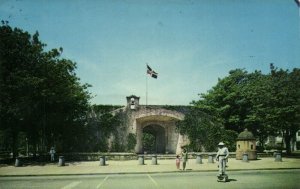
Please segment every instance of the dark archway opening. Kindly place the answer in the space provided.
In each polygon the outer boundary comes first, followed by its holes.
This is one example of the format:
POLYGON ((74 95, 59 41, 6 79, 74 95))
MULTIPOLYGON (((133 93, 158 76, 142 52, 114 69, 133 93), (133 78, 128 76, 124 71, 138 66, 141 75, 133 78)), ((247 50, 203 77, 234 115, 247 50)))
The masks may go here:
POLYGON ((165 133, 165 129, 162 127, 158 125, 148 125, 150 126, 146 126, 143 130, 143 151, 149 153, 165 153, 166 146, 165 133))

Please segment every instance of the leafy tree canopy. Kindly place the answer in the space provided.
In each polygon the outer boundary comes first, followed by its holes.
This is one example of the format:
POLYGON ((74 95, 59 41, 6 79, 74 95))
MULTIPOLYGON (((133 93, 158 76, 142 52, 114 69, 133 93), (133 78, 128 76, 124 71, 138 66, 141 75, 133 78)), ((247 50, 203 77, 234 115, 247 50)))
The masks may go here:
POLYGON ((81 83, 75 72, 76 68, 76 63, 60 57, 63 51, 62 48, 45 51, 43 47, 47 46, 39 40, 39 34, 37 31, 32 37, 29 33, 17 28, 11 28, 7 22, 2 22, 0 29, 0 97, 1 101, 0 108, 1 129, 7 131, 9 138, 10 147, 16 156, 17 150, 18 132, 25 132, 30 145, 34 151, 37 149, 44 151, 51 145, 56 145, 60 150, 71 151, 83 149, 83 145, 79 142, 85 133, 83 125, 86 120, 86 114, 89 107, 90 94, 87 90, 90 85, 81 83))
MULTIPOLYGON (((300 92, 299 88, 300 82, 300 72, 297 67, 291 71, 276 68, 271 64, 271 70, 269 74, 263 74, 259 71, 249 73, 242 69, 238 69, 230 71, 228 76, 222 79, 219 79, 217 84, 205 94, 200 94, 200 100, 190 103, 195 107, 211 116, 210 119, 222 126, 227 130, 233 131, 238 133, 247 128, 257 136, 262 146, 269 135, 282 135, 284 138, 287 152, 290 153, 290 143, 296 133, 299 129, 299 119, 300 111, 299 106, 300 92)), ((193 135, 198 134, 197 130, 202 129, 205 122, 198 123, 196 118, 195 122, 187 122, 186 125, 192 125, 189 136, 193 139, 193 135)), ((192 113, 185 118, 189 120, 189 116, 196 117, 192 113)), ((217 130, 214 134, 218 134, 217 130)), ((211 128, 213 132, 215 130, 211 128)))

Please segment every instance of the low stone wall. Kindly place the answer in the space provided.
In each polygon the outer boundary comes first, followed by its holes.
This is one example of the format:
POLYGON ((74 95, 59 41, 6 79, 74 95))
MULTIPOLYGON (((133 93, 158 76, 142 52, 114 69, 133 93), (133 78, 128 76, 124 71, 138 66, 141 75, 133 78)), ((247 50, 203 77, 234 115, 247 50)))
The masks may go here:
POLYGON ((62 154, 57 154, 57 156, 64 156, 67 162, 68 161, 97 161, 101 158, 99 157, 105 156, 107 160, 132 160, 137 159, 137 155, 134 153, 60 153, 62 154))
MULTIPOLYGON (((122 161, 131 160, 138 160, 139 155, 140 156, 144 156, 145 161, 146 160, 150 160, 154 156, 156 156, 158 160, 159 159, 165 160, 166 159, 174 159, 176 158, 176 154, 146 154, 126 153, 59 153, 55 154, 55 161, 58 161, 59 156, 64 156, 65 161, 99 161, 101 156, 102 158, 104 155, 106 160, 122 161)), ((24 164, 41 163, 50 162, 50 155, 48 154, 41 154, 35 157, 19 157, 19 158, 24 164)), ((196 159, 197 155, 201 155, 203 160, 204 159, 208 159, 208 156, 211 155, 214 157, 216 156, 216 152, 189 152, 188 155, 189 155, 189 159, 196 159)), ((0 159, 0 164, 13 164, 16 160, 10 157, 11 158, 0 159)), ((272 157, 274 157, 274 153, 269 152, 271 153, 257 153, 257 158, 272 157)), ((229 158, 235 158, 237 154, 233 152, 229 154, 229 158)), ((282 154, 283 158, 286 154, 282 154)))
MULTIPOLYGON (((48 155, 39 155, 35 157, 18 157, 18 159, 23 163, 21 164, 25 164, 40 163, 38 164, 50 161, 50 156, 48 155)), ((15 162, 15 158, 10 157, 10 158, 1 159, 0 162, 0 164, 14 164, 15 162)))
MULTIPOLYGON (((208 156, 211 155, 214 157, 216 156, 217 152, 192 152, 194 153, 190 153, 190 157, 191 155, 194 159, 197 155, 201 155, 203 159, 208 159, 208 156)), ((229 154, 229 158, 235 158, 236 154, 235 152, 230 152, 229 154)))

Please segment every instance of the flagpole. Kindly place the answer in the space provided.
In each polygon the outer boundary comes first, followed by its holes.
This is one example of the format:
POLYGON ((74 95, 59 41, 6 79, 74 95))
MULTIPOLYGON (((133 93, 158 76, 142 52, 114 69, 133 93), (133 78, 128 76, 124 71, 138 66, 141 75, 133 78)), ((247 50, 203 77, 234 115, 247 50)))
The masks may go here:
POLYGON ((297 4, 298 12, 298 36, 300 39, 300 0, 295 0, 296 4, 297 4))
MULTIPOLYGON (((148 73, 146 73, 146 108, 147 110, 148 100, 148 73)), ((147 69, 147 65, 146 63, 146 67, 147 69)))
POLYGON ((298 36, 300 40, 300 6, 298 6, 298 36))

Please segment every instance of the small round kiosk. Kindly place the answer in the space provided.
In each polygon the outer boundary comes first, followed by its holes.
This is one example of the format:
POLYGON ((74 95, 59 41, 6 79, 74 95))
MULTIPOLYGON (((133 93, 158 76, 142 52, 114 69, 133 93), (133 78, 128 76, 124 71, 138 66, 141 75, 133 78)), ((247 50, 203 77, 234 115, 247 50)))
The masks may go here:
POLYGON ((237 139, 236 146, 236 159, 239 160, 247 161, 250 160, 255 160, 257 159, 256 148, 256 140, 254 136, 251 132, 246 129, 244 131, 239 134, 237 139))

